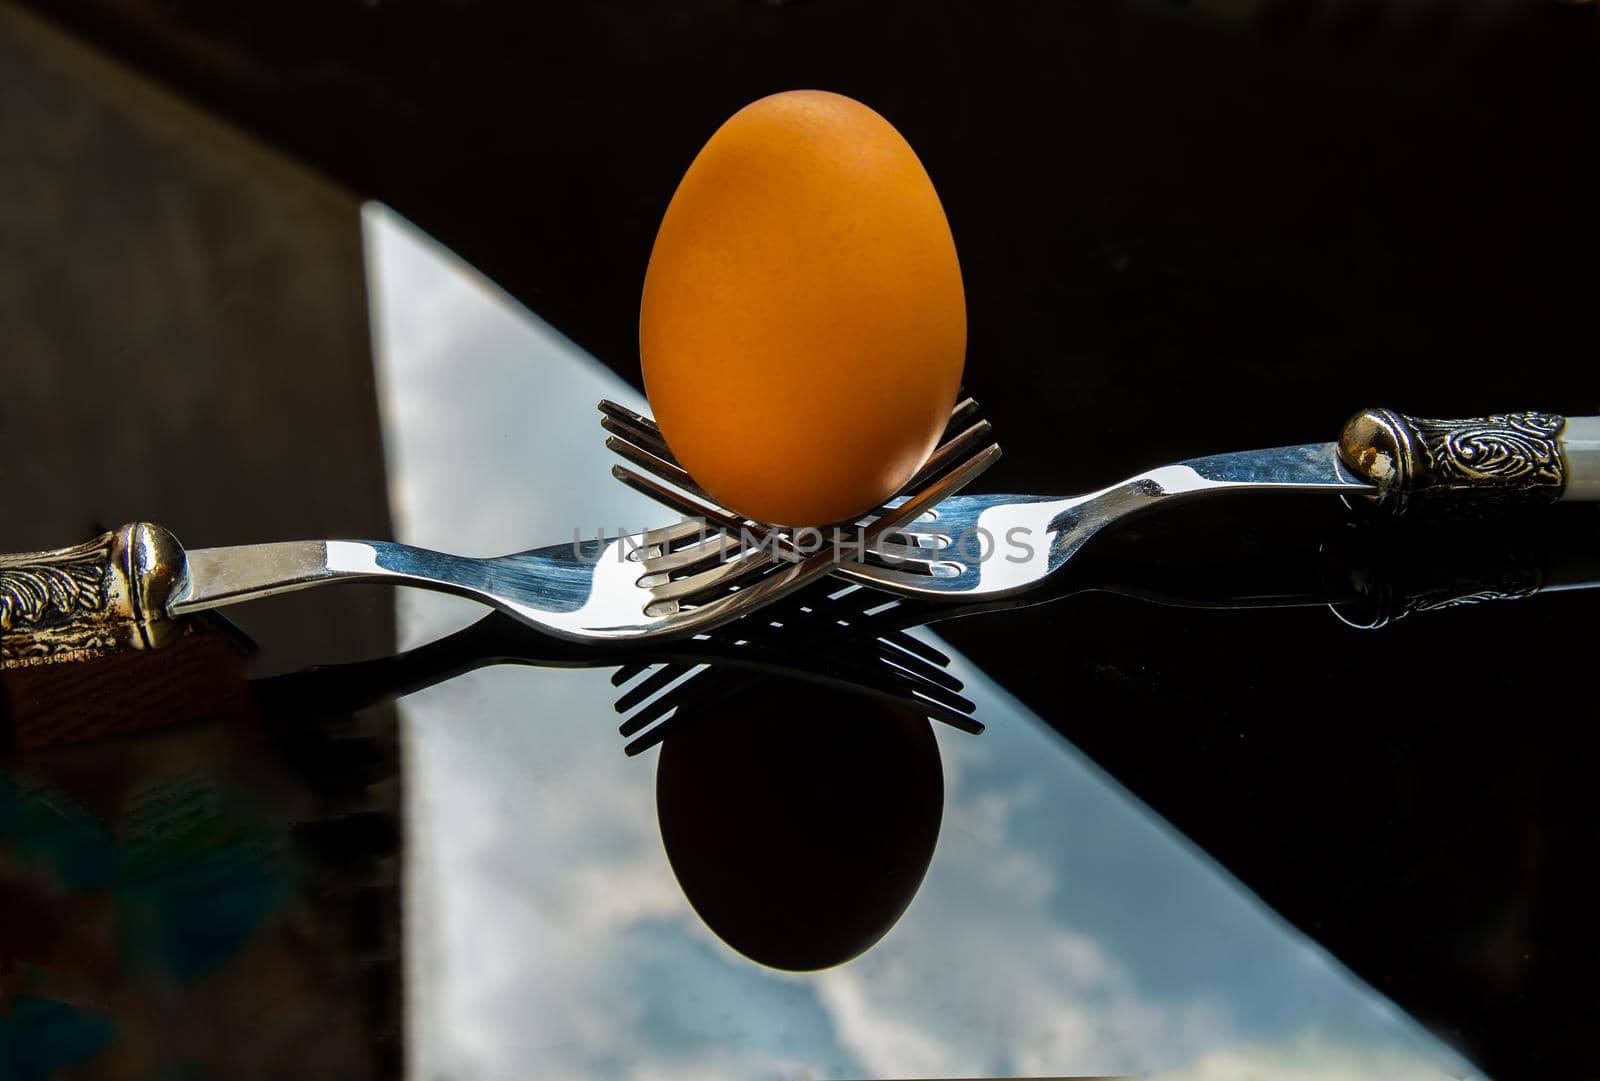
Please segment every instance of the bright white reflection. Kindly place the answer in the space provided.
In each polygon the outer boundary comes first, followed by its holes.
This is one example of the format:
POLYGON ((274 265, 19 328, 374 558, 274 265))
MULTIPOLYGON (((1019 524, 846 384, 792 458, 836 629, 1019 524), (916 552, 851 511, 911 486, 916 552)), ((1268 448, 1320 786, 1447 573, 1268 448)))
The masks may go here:
MULTIPOLYGON (((505 667, 479 672, 405 699, 409 852, 406 916, 412 1075, 420 1079, 949 1077, 1020 1074, 1156 1074, 1178 1078, 1366 1079, 1471 1076, 1470 1067, 1277 917, 984 675, 957 656, 952 664, 990 729, 982 738, 939 731, 947 783, 944 826, 927 880, 897 928, 855 962, 815 975, 784 974, 749 963, 722 944, 689 909, 666 862, 654 816, 654 755, 623 757, 606 673, 505 667)), ((512 551, 570 537, 572 529, 658 524, 669 517, 611 479, 593 406, 603 396, 641 407, 638 395, 582 351, 384 207, 369 206, 363 215, 396 529, 401 540, 474 555, 512 551)), ((469 621, 479 610, 444 597, 401 591, 401 632, 410 645, 469 621)))

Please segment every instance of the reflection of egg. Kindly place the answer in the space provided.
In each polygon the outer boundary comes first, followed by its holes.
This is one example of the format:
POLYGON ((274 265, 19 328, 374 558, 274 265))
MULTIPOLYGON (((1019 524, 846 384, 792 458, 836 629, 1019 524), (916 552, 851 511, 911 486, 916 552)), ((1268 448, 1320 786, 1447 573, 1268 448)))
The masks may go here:
POLYGON ((821 91, 793 91, 762 99, 737 112, 711 138, 688 169, 668 207, 652 251, 641 302, 640 334, 644 381, 652 410, 674 454, 700 485, 721 503, 754 519, 794 526, 838 522, 870 509, 899 490, 935 448, 960 386, 966 335, 964 295, 954 243, 937 194, 913 150, 888 122, 858 101, 821 91))
POLYGON ((754 961, 789 971, 812 971, 847 962, 883 938, 907 910, 926 875, 939 835, 945 801, 939 746, 927 720, 904 707, 880 705, 838 690, 788 679, 773 679, 692 707, 661 746, 656 775, 657 808, 663 845, 675 876, 695 911, 724 942, 754 961))

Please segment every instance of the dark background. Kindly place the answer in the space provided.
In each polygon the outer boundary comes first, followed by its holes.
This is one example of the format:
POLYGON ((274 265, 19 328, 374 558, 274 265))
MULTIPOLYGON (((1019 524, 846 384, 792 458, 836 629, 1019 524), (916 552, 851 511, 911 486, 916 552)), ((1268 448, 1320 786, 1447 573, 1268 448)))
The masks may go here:
MULTIPOLYGON (((636 303, 654 229, 681 172, 719 122, 751 98, 806 85, 852 94, 885 114, 917 148, 943 197, 963 263, 969 302, 968 386, 997 426, 1007 457, 983 482, 989 489, 1067 493, 1100 485, 1147 465, 1203 452, 1333 438, 1344 415, 1371 403, 1440 416, 1534 407, 1573 414, 1600 412, 1595 362, 1600 186, 1600 26, 1595 5, 1549 1, 1075 0, 1066 3, 636 1, 550 5, 428 0, 280 0, 208 5, 169 0, 39 0, 29 5, 275 143, 353 191, 393 205, 637 385, 636 303)), ((1293 921, 1498 1077, 1600 1074, 1592 865, 1600 837, 1592 790, 1595 701, 1565 701, 1594 664, 1593 600, 1567 594, 1521 604, 1420 614, 1378 635, 1348 630, 1324 612, 1193 614, 1097 596, 945 627, 947 636, 1293 921)), ((1204 579, 1186 528, 1248 563, 1251 553, 1300 544, 1310 559, 1341 526, 1316 508, 1179 515, 1128 537, 1151 561, 1184 559, 1204 579)), ((1568 549, 1596 540, 1593 508, 1563 508, 1536 523, 1568 549)), ((1480 544, 1468 531, 1441 545, 1480 544)))

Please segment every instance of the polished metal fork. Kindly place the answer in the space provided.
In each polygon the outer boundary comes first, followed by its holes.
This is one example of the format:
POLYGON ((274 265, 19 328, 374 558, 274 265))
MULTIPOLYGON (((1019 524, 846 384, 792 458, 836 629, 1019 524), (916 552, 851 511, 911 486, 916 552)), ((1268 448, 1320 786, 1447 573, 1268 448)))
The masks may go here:
MULTIPOLYGON (((531 626, 564 639, 593 643, 677 637, 716 627, 790 593, 832 569, 825 552, 793 560, 777 552, 724 547, 722 559, 663 562, 681 544, 697 545, 705 528, 698 522, 682 522, 642 534, 578 541, 492 558, 455 556, 392 542, 328 540, 286 542, 186 551, 168 530, 148 522, 127 525, 73 548, 0 556, 0 665, 11 667, 87 658, 115 648, 160 646, 175 633, 175 616, 331 583, 384 582, 458 594, 497 608, 531 626)), ((942 455, 938 472, 920 476, 902 504, 872 527, 874 536, 912 519, 966 485, 998 458, 1000 449, 992 443, 978 447, 966 442, 942 455)))
MULTIPOLYGON (((835 574, 901 595, 970 601, 1010 598, 1036 588, 1069 561, 1097 532, 1130 515, 1202 496, 1249 491, 1321 492, 1372 503, 1398 514, 1424 504, 1467 509, 1571 499, 1600 501, 1600 419, 1527 412, 1461 420, 1425 420, 1374 408, 1349 420, 1340 441, 1211 455, 1158 467, 1096 492, 1067 498, 1026 495, 953 496, 900 530, 880 530, 880 544, 834 546, 835 574)), ((608 447, 656 479, 619 465, 612 470, 619 480, 686 515, 700 518, 743 541, 793 553, 805 550, 794 535, 742 518, 717 505, 677 463, 652 420, 611 403, 602 403, 608 447)), ((676 555, 681 564, 713 556, 709 540, 676 555)))

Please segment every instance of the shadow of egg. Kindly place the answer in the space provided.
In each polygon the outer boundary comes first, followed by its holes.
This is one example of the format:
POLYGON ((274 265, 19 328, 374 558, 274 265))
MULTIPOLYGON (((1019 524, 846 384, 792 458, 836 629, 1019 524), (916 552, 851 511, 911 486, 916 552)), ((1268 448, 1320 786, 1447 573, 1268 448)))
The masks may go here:
POLYGON ((662 745, 657 770, 657 807, 663 843, 677 880, 695 911, 725 943, 752 960, 783 970, 813 971, 855 958, 884 937, 906 911, 929 866, 943 815, 943 782, 940 755, 928 721, 914 712, 799 681, 772 678, 705 708, 662 745))

